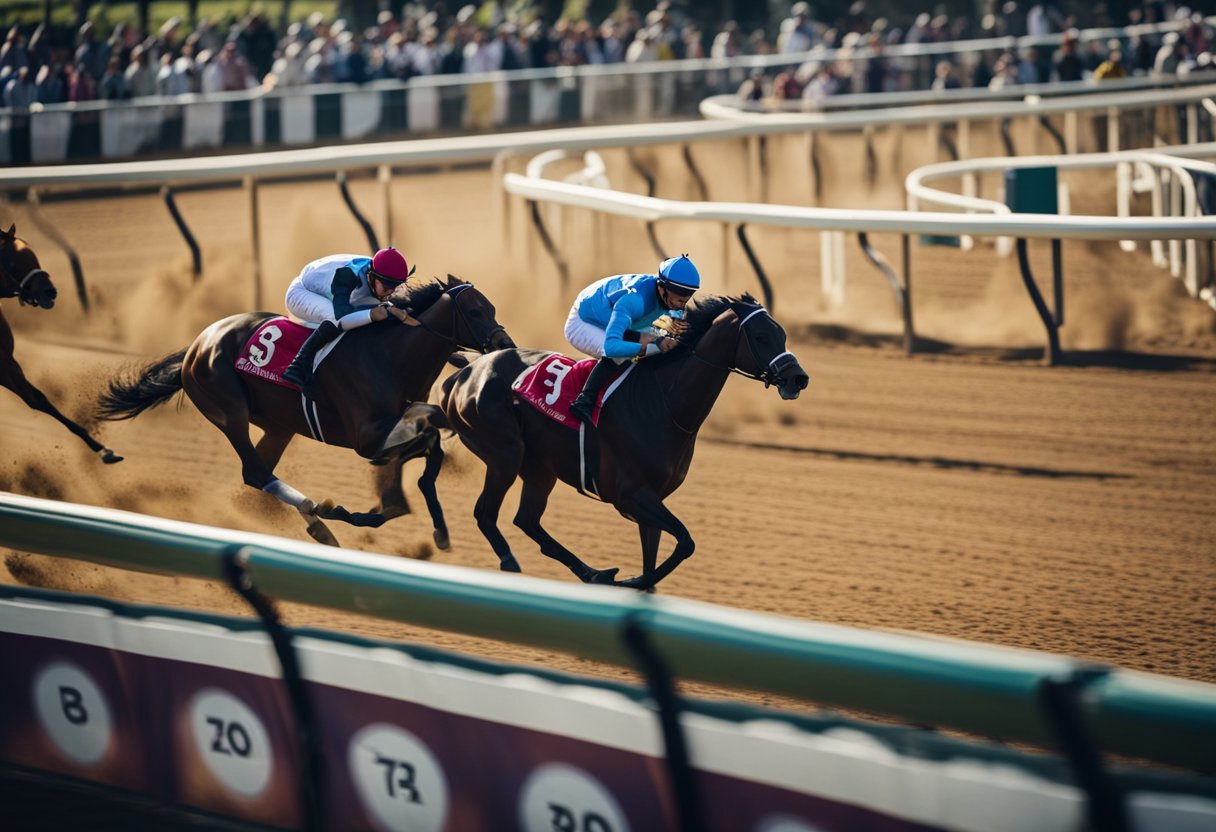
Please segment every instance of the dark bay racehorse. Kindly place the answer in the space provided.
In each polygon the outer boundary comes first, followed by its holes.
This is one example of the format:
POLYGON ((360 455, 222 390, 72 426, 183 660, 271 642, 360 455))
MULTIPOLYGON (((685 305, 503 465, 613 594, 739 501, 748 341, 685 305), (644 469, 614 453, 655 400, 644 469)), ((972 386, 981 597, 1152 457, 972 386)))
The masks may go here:
POLYGON ((301 393, 237 370, 234 365, 248 338, 273 314, 262 312, 238 314, 212 324, 189 347, 146 366, 133 378, 112 380, 98 407, 102 419, 130 419, 183 390, 200 412, 225 435, 241 459, 244 482, 297 508, 308 524, 308 532, 321 543, 338 544, 321 520, 332 519, 372 528, 409 511, 401 485, 401 468, 406 460, 425 455, 427 464, 419 483, 434 522, 436 544, 448 548, 448 533, 433 485, 443 459, 438 430, 445 422, 435 406, 425 404, 433 384, 454 351, 466 349, 484 352, 515 346, 496 319, 493 304, 473 286, 450 275, 447 281, 413 282, 397 290, 391 302, 412 312, 415 324, 404 325, 394 318, 347 332, 319 366, 310 389, 316 409, 303 407, 301 393), (361 456, 387 467, 376 478, 381 491, 381 504, 368 513, 350 512, 328 500, 317 503, 276 478, 273 471, 295 434, 312 437, 308 414, 314 413, 326 443, 355 449, 361 456), (255 448, 248 433, 251 422, 264 431, 255 448))
MULTIPOLYGON (((0 231, 0 299, 17 297, 21 304, 46 309, 53 307, 58 294, 47 273, 40 265, 37 255, 24 240, 15 236, 15 225, 5 231, 0 231)), ((28 381, 14 357, 14 340, 11 328, 0 311, 0 385, 14 392, 31 408, 48 414, 59 421, 80 439, 107 464, 119 462, 122 458, 95 440, 86 429, 64 416, 41 391, 28 381)))
MULTIPOLYGON (((599 421, 600 497, 640 527, 643 574, 618 584, 648 590, 694 552, 694 538, 662 501, 684 481, 693 455, 696 435, 733 371, 776 387, 782 399, 796 399, 810 381, 793 354, 786 350, 786 334, 780 325, 748 295, 738 298, 708 296, 690 309, 676 349, 642 360, 606 403, 599 421), (656 567, 661 532, 674 536, 676 543, 672 553, 656 567)), ((474 511, 478 526, 494 548, 503 571, 519 571, 519 565, 496 524, 503 499, 518 476, 524 483, 514 523, 538 544, 544 554, 561 562, 585 582, 612 583, 618 569, 594 570, 547 533, 540 522, 556 480, 580 487, 579 432, 558 424, 529 405, 515 401, 511 385, 523 371, 548 357, 548 352, 518 348, 480 357, 444 382, 443 409, 451 428, 487 466, 484 485, 474 511)))

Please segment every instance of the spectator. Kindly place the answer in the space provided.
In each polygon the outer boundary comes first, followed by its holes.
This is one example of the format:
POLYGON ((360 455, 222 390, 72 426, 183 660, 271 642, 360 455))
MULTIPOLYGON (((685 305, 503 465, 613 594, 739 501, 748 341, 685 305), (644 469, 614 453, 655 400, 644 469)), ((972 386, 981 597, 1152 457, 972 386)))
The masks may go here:
POLYGON ((778 51, 782 54, 798 54, 807 52, 815 45, 816 39, 815 29, 810 19, 810 8, 806 2, 797 2, 791 8, 791 16, 782 21, 777 41, 778 51))
POLYGON ((62 66, 57 63, 46 63, 40 68, 36 79, 37 97, 38 102, 42 104, 60 104, 67 100, 67 80, 62 66))
POLYGON ((935 79, 932 85, 932 89, 939 92, 947 90, 959 89, 961 85, 958 79, 957 71, 951 62, 943 60, 937 63, 935 73, 935 79))
POLYGON ((766 96, 764 77, 763 71, 759 69, 754 69, 751 73, 748 79, 743 82, 736 93, 739 98, 745 101, 754 102, 761 102, 766 96))
POLYGON ((1065 27, 1063 19, 1054 2, 1036 2, 1031 5, 1027 12, 1026 19, 1026 34, 1032 37, 1048 35, 1062 31, 1065 27))
MULTIPOLYGON (((308 80, 306 65, 307 55, 303 44, 297 41, 288 44, 284 51, 283 56, 277 59, 265 81, 267 85, 274 88, 303 86, 308 80)), ((217 66, 213 60, 212 66, 217 66)))
POLYGON ((225 91, 237 91, 246 89, 259 83, 254 70, 244 55, 239 51, 237 41, 229 39, 224 45, 219 52, 212 60, 217 66, 221 81, 221 89, 225 91))
POLYGON ((250 72, 259 84, 273 66, 277 38, 266 22, 265 17, 261 12, 255 12, 247 20, 238 37, 238 46, 245 58, 250 72))
POLYGON ((92 23, 86 21, 81 27, 78 34, 77 44, 74 55, 74 62, 77 67, 82 65, 87 68, 94 79, 100 75, 104 67, 102 49, 96 40, 95 33, 92 23))
POLYGON ((638 31, 634 40, 626 50, 625 59, 626 63, 644 63, 658 60, 658 53, 653 34, 649 28, 643 28, 638 31))
POLYGON ((33 104, 38 102, 38 89, 30 74, 29 66, 20 66, 15 72, 4 87, 3 98, 4 106, 19 109, 27 109, 33 104))
POLYGON ((1041 81, 1037 64, 1038 56, 1038 50, 1034 47, 1026 47, 1023 52, 1015 67, 1015 84, 1024 85, 1037 84, 1041 81))
POLYGON ((124 100, 130 97, 125 76, 121 70, 121 59, 119 54, 112 54, 108 60, 106 68, 98 84, 98 97, 102 100, 113 101, 124 100))
POLYGON ((134 98, 138 98, 157 94, 157 81, 155 72, 149 65, 145 49, 142 45, 138 45, 132 49, 131 62, 127 67, 124 74, 129 95, 134 98))
POLYGON ((1064 36, 1059 48, 1053 57, 1052 81, 1073 82, 1083 80, 1084 66, 1076 51, 1076 34, 1068 31, 1064 36))
POLYGON ((726 22, 714 38, 710 51, 710 57, 717 59, 731 59, 741 54, 742 47, 739 39, 737 23, 733 20, 726 22))
POLYGON ((86 65, 81 64, 74 67, 68 80, 68 102, 81 102, 97 100, 97 89, 96 80, 86 65))
POLYGON ((819 104, 825 99, 838 93, 840 85, 831 64, 824 63, 815 73, 803 92, 802 99, 807 105, 814 106, 819 104))
POLYGON ((1165 74, 1177 74, 1180 67, 1187 59, 1187 43, 1175 32, 1168 32, 1162 40, 1162 44, 1155 57, 1153 65, 1153 73, 1158 75, 1165 74))
POLYGON ((0 68, 6 68, 15 73, 20 68, 30 66, 30 55, 25 43, 25 39, 18 25, 14 25, 10 29, 0 50, 0 68))

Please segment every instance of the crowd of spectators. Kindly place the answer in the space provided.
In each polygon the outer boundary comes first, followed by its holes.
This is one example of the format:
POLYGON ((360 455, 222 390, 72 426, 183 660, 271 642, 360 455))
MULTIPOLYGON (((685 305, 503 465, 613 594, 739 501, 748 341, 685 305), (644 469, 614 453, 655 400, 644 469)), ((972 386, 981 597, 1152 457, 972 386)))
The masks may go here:
POLYGON ((28 31, 13 25, 0 48, 0 104, 13 107, 60 103, 332 83, 353 83, 431 75, 592 64, 635 63, 690 58, 783 54, 811 57, 796 70, 750 76, 738 93, 749 98, 818 98, 843 92, 876 92, 928 87, 977 86, 1203 69, 1211 65, 1211 30, 1196 16, 1181 34, 1141 35, 1128 40, 1079 42, 1069 37, 1054 54, 1033 50, 980 55, 979 60, 960 63, 947 56, 929 63, 883 53, 894 44, 960 41, 969 38, 1066 32, 1077 27, 1104 26, 1192 17, 1190 11, 1172 3, 1146 2, 1125 21, 1111 21, 1100 3, 1092 7, 1086 21, 1062 17, 1053 3, 1004 3, 976 21, 919 14, 904 31, 884 18, 869 15, 862 0, 833 21, 818 21, 807 2, 796 2, 780 25, 746 31, 730 20, 705 30, 667 0, 645 14, 623 6, 602 22, 565 18, 549 23, 518 2, 508 14, 498 0, 465 6, 450 15, 444 0, 408 4, 400 15, 382 11, 375 25, 361 31, 317 13, 278 32, 260 12, 222 23, 202 20, 191 28, 175 17, 148 35, 131 23, 119 23, 105 40, 86 21, 69 44, 56 45, 44 25, 28 31), (863 60, 815 60, 815 54, 829 48, 866 51, 863 60))

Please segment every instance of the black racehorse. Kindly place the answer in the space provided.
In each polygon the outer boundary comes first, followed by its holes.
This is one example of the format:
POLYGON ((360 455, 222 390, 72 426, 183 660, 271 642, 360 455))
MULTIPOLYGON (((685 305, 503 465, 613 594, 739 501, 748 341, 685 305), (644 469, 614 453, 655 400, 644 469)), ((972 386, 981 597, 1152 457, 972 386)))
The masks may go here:
MULTIPOLYGON (((597 429, 600 465, 598 496, 640 527, 643 573, 618 584, 648 590, 694 552, 694 538, 662 501, 682 484, 691 463, 697 435, 732 371, 776 387, 782 399, 796 399, 810 379, 787 348, 785 330, 748 294, 739 298, 710 296, 689 310, 676 349, 641 361, 605 404, 597 429), (675 537, 675 548, 660 566, 655 564, 662 531, 675 537)), ((549 535, 540 523, 556 479, 578 488, 580 483, 580 433, 561 425, 514 397, 511 384, 528 368, 547 358, 549 352, 516 348, 481 357, 444 382, 443 410, 450 426, 487 467, 484 485, 474 511, 479 528, 491 543, 504 571, 519 571, 519 565, 496 524, 503 499, 517 477, 524 481, 515 524, 540 545, 542 553, 563 563, 585 582, 613 583, 617 569, 595 570, 549 535)))
POLYGON ((415 316, 407 327, 394 318, 347 332, 318 369, 309 391, 313 401, 303 404, 300 392, 237 370, 234 364, 248 339, 273 314, 262 312, 238 314, 212 324, 188 347, 148 365, 131 378, 112 379, 98 406, 101 419, 130 419, 183 390, 199 411, 227 437, 241 460, 244 483, 267 492, 299 510, 315 540, 332 545, 338 542, 321 520, 332 519, 372 528, 410 511, 401 487, 401 468, 408 459, 426 456, 426 466, 419 484, 433 519, 435 543, 445 549, 450 541, 434 486, 443 457, 438 430, 444 423, 437 407, 425 403, 432 387, 453 352, 463 349, 485 352, 515 346, 496 318, 494 305, 471 284, 449 275, 447 281, 413 282, 398 289, 391 301, 415 316), (354 449, 363 457, 385 466, 377 477, 381 503, 369 513, 350 512, 328 500, 316 502, 275 477, 273 471, 294 435, 314 436, 311 420, 326 443, 354 449), (251 422, 264 432, 255 447, 249 436, 251 422))
MULTIPOLYGON (((0 298, 18 298, 21 304, 46 309, 53 308, 57 293, 46 271, 41 267, 38 257, 25 240, 15 236, 15 226, 11 225, 7 231, 0 231, 0 298)), ((14 392, 31 408, 48 414, 59 421, 80 439, 107 464, 119 462, 123 458, 95 440, 86 429, 64 416, 25 376, 14 356, 14 340, 11 328, 0 311, 0 385, 14 392)))

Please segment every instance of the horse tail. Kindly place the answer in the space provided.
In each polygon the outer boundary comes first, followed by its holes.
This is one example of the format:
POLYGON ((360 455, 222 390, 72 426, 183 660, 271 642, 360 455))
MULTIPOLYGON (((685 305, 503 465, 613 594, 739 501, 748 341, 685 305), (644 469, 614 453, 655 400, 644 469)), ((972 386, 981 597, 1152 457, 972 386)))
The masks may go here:
POLYGON ((157 360, 135 373, 111 380, 98 402, 97 415, 100 419, 113 421, 131 419, 145 411, 161 404, 182 388, 182 370, 186 348, 157 360))

